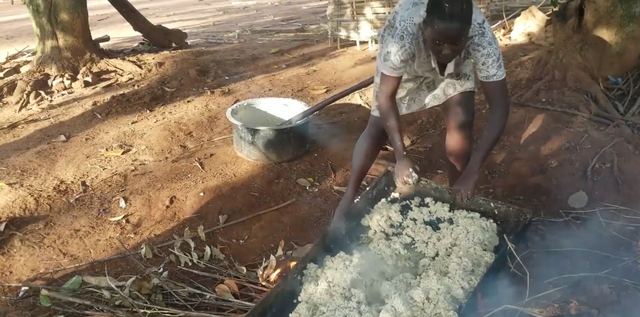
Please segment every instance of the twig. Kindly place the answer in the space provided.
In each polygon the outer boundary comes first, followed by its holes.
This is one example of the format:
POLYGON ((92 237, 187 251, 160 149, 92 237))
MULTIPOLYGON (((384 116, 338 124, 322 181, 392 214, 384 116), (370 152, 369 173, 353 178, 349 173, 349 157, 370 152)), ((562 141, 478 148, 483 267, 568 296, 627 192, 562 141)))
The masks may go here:
POLYGON ((128 314, 117 309, 104 305, 92 302, 87 300, 75 298, 64 294, 52 291, 46 289, 42 289, 40 294, 65 301, 72 302, 74 303, 101 309, 105 311, 109 311, 119 316, 129 316, 128 314))
POLYGON ((587 170, 586 175, 588 180, 592 180, 591 176, 592 174, 592 170, 597 162, 598 158, 609 148, 615 144, 620 140, 618 139, 617 139, 613 141, 608 145, 599 151, 599 152, 592 160, 587 170))
MULTIPOLYGON (((503 235, 507 243, 508 247, 514 255, 515 256, 517 260, 516 264, 519 262, 522 266, 524 269, 526 273, 527 287, 525 298, 525 302, 527 301, 529 297, 530 287, 530 276, 529 272, 527 268, 521 260, 515 250, 515 247, 509 240, 505 233, 504 235, 503 235)), ((522 310, 515 316, 517 317, 522 311, 522 310)))
POLYGON ((612 279, 617 280, 623 281, 630 284, 631 285, 636 287, 640 287, 640 284, 636 282, 622 278, 606 274, 598 273, 579 273, 577 274, 571 274, 563 275, 552 278, 545 281, 545 283, 547 283, 560 279, 568 278, 573 277, 604 277, 612 279))
POLYGON ((604 118, 598 117, 592 114, 587 114, 577 111, 569 109, 566 109, 548 106, 530 104, 521 102, 512 102, 512 104, 522 106, 540 109, 541 110, 545 110, 557 112, 580 117, 586 118, 592 121, 599 123, 607 124, 608 125, 613 123, 613 121, 604 118))
POLYGON ((540 314, 540 310, 527 309, 525 308, 509 305, 505 305, 483 316, 484 317, 488 317, 502 310, 507 309, 512 309, 517 310, 520 312, 517 314, 523 313, 523 312, 531 316, 538 317, 550 317, 547 315, 545 315, 541 313, 540 314))
MULTIPOLYGON (((221 280, 223 280, 228 279, 228 278, 215 274, 194 270, 183 267, 178 267, 179 269, 199 275, 207 277, 217 278, 221 280)), ((270 289, 264 287, 253 285, 251 284, 238 279, 232 279, 235 281, 239 282, 239 283, 248 287, 263 291, 269 291, 270 289)))
POLYGON ((578 248, 565 248, 561 249, 530 249, 520 254, 520 257, 524 257, 524 255, 530 252, 543 252, 564 251, 575 251, 588 252, 619 259, 623 260, 627 260, 630 258, 622 257, 618 256, 598 251, 594 250, 578 248))
MULTIPOLYGON (((105 258, 76 264, 68 266, 43 272, 40 275, 50 274, 66 270, 73 269, 90 265, 94 264, 107 262, 113 260, 119 259, 131 255, 139 255, 139 252, 133 252, 131 253, 123 253, 115 255, 105 258)), ((220 226, 205 230, 205 233, 207 233, 221 229, 247 220, 256 217, 279 209, 294 203, 297 200, 294 198, 284 203, 266 210, 258 212, 254 214, 225 224, 220 226)), ((167 246, 173 244, 178 240, 171 240, 156 246, 158 248, 167 246)))
POLYGON ((498 27, 505 23, 510 19, 516 15, 523 11, 523 9, 519 9, 507 17, 493 25, 492 27, 491 25, 491 29, 494 30, 498 27))
POLYGON ((328 169, 331 175, 331 178, 334 179, 335 179, 335 173, 332 166, 331 161, 329 159, 325 158, 326 162, 327 160, 328 165, 328 169))
POLYGON ((0 66, 2 66, 6 63, 15 59, 29 47, 30 46, 26 46, 20 50, 17 51, 17 52, 7 56, 4 61, 3 60, 0 64, 0 66))
POLYGON ((613 154, 613 164, 612 168, 613 174, 615 178, 618 185, 619 192, 622 193, 623 185, 622 180, 621 182, 620 175, 618 165, 618 161, 617 152, 614 150, 612 150, 613 154))

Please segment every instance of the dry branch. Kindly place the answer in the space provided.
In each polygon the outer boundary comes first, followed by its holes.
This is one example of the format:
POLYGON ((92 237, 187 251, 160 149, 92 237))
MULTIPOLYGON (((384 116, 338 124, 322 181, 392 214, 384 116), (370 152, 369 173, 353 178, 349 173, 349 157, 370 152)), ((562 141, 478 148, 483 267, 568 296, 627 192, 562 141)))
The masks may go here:
MULTIPOLYGON (((64 267, 43 272, 40 275, 50 274, 71 269, 74 269, 94 264, 107 262, 113 260, 120 259, 131 255, 138 256, 141 254, 138 252, 128 252, 115 255, 101 259, 80 263, 64 267)), ((207 233, 218 230, 250 219, 267 213, 272 212, 294 203, 296 200, 295 198, 279 205, 256 213, 231 222, 212 228, 206 230, 203 232, 207 233)), ((157 248, 164 247, 174 244, 177 240, 171 240, 156 246, 157 248)))
POLYGON ((125 19, 132 26, 134 30, 142 34, 144 38, 148 40, 153 46, 160 48, 172 48, 174 44, 179 48, 184 48, 188 46, 186 39, 188 38, 188 34, 178 29, 169 29, 161 25, 154 25, 147 19, 127 0, 108 0, 112 5, 125 19))

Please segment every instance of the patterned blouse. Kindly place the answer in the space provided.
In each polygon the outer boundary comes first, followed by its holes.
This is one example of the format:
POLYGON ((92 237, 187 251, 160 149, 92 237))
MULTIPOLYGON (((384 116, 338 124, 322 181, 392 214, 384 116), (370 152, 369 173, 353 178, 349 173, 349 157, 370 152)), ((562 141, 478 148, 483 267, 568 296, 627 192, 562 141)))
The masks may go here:
MULTIPOLYGON (((437 64, 424 44, 423 35, 423 21, 426 15, 427 0, 400 0, 388 18, 384 27, 380 30, 379 37, 380 46, 378 54, 374 90, 376 94, 379 83, 380 73, 396 77, 403 77, 401 85, 397 95, 398 106, 401 114, 407 114, 442 104, 451 96, 467 91, 475 91, 475 81, 474 66, 479 80, 486 82, 502 80, 506 75, 499 44, 488 22, 478 7, 474 5, 469 41, 463 54, 464 64, 462 70, 462 78, 458 80, 453 79, 450 75, 453 69, 453 62, 447 66, 444 77, 439 74, 437 64)), ((371 115, 379 116, 375 97, 371 115)))

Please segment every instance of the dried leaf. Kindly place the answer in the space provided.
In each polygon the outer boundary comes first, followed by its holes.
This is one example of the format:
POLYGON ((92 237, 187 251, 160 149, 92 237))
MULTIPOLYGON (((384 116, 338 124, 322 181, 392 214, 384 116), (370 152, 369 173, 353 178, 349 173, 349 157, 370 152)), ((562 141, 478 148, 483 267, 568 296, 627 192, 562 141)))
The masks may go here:
POLYGON ((569 197, 567 202, 570 207, 577 209, 582 208, 586 206, 588 202, 588 197, 586 193, 584 191, 580 190, 580 191, 575 193, 569 197))
POLYGON ((125 209, 127 206, 127 204, 124 198, 123 197, 119 197, 119 206, 121 209, 125 209))
POLYGON ((190 260, 187 256, 182 253, 178 251, 176 251, 176 253, 179 259, 180 263, 180 264, 183 268, 184 267, 186 262, 190 267, 192 264, 190 260))
POLYGON ((229 287, 223 284, 220 284, 216 286, 215 289, 216 294, 222 298, 229 299, 235 299, 231 293, 229 287))
POLYGON ((68 141, 68 140, 65 135, 60 135, 55 139, 51 141, 56 142, 64 142, 68 141))
POLYGON ((246 274, 247 272, 247 271, 246 267, 242 266, 237 266, 236 268, 238 272, 240 272, 242 274, 246 274))
POLYGON ((292 251, 291 256, 294 258, 301 258, 305 256, 313 247, 315 245, 311 244, 307 244, 307 245, 301 247, 297 247, 296 249, 292 251))
POLYGON ((208 262, 209 261, 211 257, 212 251, 210 246, 205 246, 205 251, 203 256, 203 260, 204 262, 208 262))
POLYGON ((192 252, 194 249, 195 251, 195 242, 191 239, 187 239, 183 240, 186 241, 191 247, 192 252))
POLYGON ((229 216, 227 215, 219 215, 219 221, 220 225, 223 225, 227 220, 229 216))
POLYGON ((126 282, 120 282, 115 279, 111 277, 96 276, 82 276, 82 281, 89 284, 96 286, 108 288, 112 285, 117 287, 126 285, 126 282))
POLYGON ((275 48, 271 49, 269 53, 272 54, 274 54, 280 51, 280 49, 278 48, 275 48))
POLYGON ((153 257, 153 253, 151 247, 149 246, 146 243, 142 245, 141 250, 141 254, 144 259, 150 259, 153 257))
POLYGON ((224 285, 225 285, 232 291, 236 293, 239 293, 239 289, 235 281, 227 279, 227 280, 224 281, 224 285))
POLYGON ((165 91, 172 92, 176 90, 178 89, 176 88, 170 88, 163 86, 161 86, 165 91))
POLYGON ((109 221, 116 222, 121 220, 127 217, 128 216, 130 215, 128 214, 124 214, 122 215, 110 218, 108 218, 109 221))
POLYGON ((46 290, 42 290, 40 295, 39 296, 39 300, 41 305, 45 307, 49 307, 53 305, 52 304, 49 297, 45 294, 47 294, 46 290))
POLYGON ((121 149, 116 150, 104 152, 101 154, 106 157, 119 156, 123 155, 125 151, 121 149))
POLYGON ((62 288, 66 290, 73 291, 77 290, 81 287, 83 280, 82 276, 76 275, 73 277, 65 283, 62 287, 62 288))
POLYGON ((284 240, 281 240, 279 244, 279 246, 276 254, 275 257, 278 258, 284 255, 284 250, 283 252, 284 244, 284 240))
POLYGON ((170 254, 169 257, 170 261, 171 261, 176 264, 177 264, 177 261, 174 254, 170 254))
POLYGON ((307 179, 301 178, 299 179, 297 179, 296 182, 297 183, 302 186, 306 187, 310 187, 311 185, 311 184, 307 179))
POLYGON ((4 231, 7 224, 7 222, 0 222, 0 232, 3 232, 4 231))
POLYGON ((202 241, 206 242, 206 236, 204 230, 204 226, 202 225, 200 225, 197 229, 198 234, 202 241))
POLYGON ((9 186, 5 183, 0 182, 0 188, 8 187, 9 186))
POLYGON ((326 89, 312 89, 308 90, 310 94, 315 95, 319 95, 324 94, 329 90, 325 88, 326 89))
POLYGON ((196 252, 192 251, 191 254, 191 258, 195 261, 193 262, 197 262, 199 257, 198 256, 196 252))
POLYGON ((221 260, 225 260, 225 255, 221 252, 219 248, 212 248, 212 253, 215 259, 216 258, 221 260))
POLYGON ((266 269, 264 269, 264 271, 262 275, 263 276, 263 280, 270 276, 275 271, 276 267, 276 262, 277 264, 276 258, 272 255, 270 255, 270 257, 266 264, 266 269))
POLYGON ((194 236, 193 235, 188 227, 184 229, 183 237, 186 241, 186 239, 189 239, 194 236))

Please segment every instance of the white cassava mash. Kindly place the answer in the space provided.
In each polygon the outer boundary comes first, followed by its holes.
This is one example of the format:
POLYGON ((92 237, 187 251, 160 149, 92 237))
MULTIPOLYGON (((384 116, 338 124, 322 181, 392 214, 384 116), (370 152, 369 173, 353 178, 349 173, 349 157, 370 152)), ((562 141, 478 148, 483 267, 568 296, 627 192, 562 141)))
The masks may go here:
POLYGON ((362 224, 369 228, 367 241, 350 255, 341 252, 333 257, 326 257, 322 267, 310 263, 304 272, 303 285, 296 309, 289 317, 457 317, 457 309, 474 289, 494 259, 494 247, 498 244, 497 227, 493 221, 481 217, 476 213, 460 210, 450 211, 449 205, 426 199, 417 198, 411 202, 395 203, 383 200, 374 207, 371 213, 362 220, 362 224))

